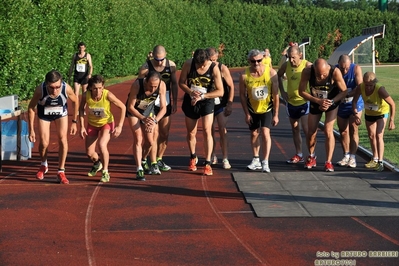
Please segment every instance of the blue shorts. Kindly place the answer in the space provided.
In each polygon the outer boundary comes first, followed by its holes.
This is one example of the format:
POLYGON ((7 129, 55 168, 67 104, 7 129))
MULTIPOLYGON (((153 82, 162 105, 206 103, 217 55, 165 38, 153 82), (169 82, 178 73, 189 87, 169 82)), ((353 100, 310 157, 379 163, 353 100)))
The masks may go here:
POLYGON ((305 115, 308 115, 309 111, 309 102, 307 102, 303 104, 298 106, 294 106, 289 103, 287 103, 286 107, 286 111, 288 116, 293 119, 298 119, 305 115))
MULTIPOLYGON (((352 104, 352 102, 348 102, 348 103, 341 102, 341 103, 338 110, 337 116, 344 119, 348 119, 353 113, 352 104)), ((358 112, 363 111, 364 107, 364 102, 362 101, 358 101, 357 104, 357 110, 358 112)))

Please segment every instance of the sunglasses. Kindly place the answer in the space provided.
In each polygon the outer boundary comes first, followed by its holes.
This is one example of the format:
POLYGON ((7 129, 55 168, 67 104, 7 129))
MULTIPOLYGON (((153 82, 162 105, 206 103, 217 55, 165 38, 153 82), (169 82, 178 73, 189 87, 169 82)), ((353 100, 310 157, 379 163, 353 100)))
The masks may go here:
POLYGON ((160 62, 164 61, 165 57, 163 58, 158 58, 154 57, 154 61, 155 60, 159 62, 160 62))
POLYGON ((256 60, 250 60, 251 63, 257 63, 255 62, 259 63, 262 62, 263 59, 260 59, 256 60))

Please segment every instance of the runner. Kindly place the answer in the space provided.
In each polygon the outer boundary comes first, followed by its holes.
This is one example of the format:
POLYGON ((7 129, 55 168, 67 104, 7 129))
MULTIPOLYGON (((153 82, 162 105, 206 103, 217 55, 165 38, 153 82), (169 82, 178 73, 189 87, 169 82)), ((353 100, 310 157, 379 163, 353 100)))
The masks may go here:
POLYGON ((326 138, 325 145, 326 154, 325 171, 329 172, 333 172, 334 168, 331 162, 333 155, 335 144, 335 138, 333 132, 333 128, 337 115, 339 102, 346 96, 347 89, 341 73, 338 68, 328 64, 326 59, 318 58, 310 68, 305 68, 302 72, 299 89, 299 95, 310 102, 310 112, 308 116, 308 133, 306 137, 309 155, 305 164, 304 168, 310 169, 316 166, 316 160, 315 149, 317 140, 316 139, 318 129, 318 125, 323 113, 325 114, 324 129, 324 133, 326 138), (310 92, 306 91, 309 84, 310 92))
POLYGON ((384 133, 388 115, 389 117, 389 124, 388 129, 391 130, 395 129, 394 119, 395 121, 395 103, 392 98, 386 90, 384 86, 380 85, 377 81, 375 73, 371 72, 366 72, 363 77, 363 83, 359 85, 354 96, 352 105, 357 125, 361 125, 361 117, 357 109, 358 100, 361 95, 364 100, 365 110, 365 120, 371 147, 373 155, 373 159, 369 163, 365 164, 365 168, 371 168, 377 171, 383 171, 384 169, 383 161, 384 157, 384 133))
POLYGON ((80 87, 82 87, 82 94, 87 90, 88 80, 91 76, 93 71, 93 67, 91 55, 85 52, 86 48, 86 44, 84 42, 80 42, 77 47, 80 52, 73 54, 72 60, 69 71, 69 76, 68 83, 70 83, 70 79, 73 71, 73 80, 75 95, 79 96, 80 87))
MULTIPOLYGON (((157 161, 160 171, 168 171, 172 168, 163 161, 163 156, 166 150, 168 142, 170 128, 171 126, 171 115, 176 113, 177 109, 178 87, 176 76, 176 66, 174 62, 166 58, 167 53, 164 47, 160 45, 154 47, 152 54, 154 56, 145 62, 141 67, 139 73, 139 78, 143 78, 147 75, 149 71, 156 71, 160 73, 162 79, 166 85, 166 98, 167 110, 165 115, 160 119, 158 124, 159 136, 154 136, 157 141, 157 161)), ((155 115, 160 111, 159 102, 159 97, 155 104, 155 115)))
POLYGON ((161 174, 156 160, 157 146, 155 137, 158 133, 158 121, 166 114, 166 85, 161 79, 160 73, 156 71, 150 71, 145 78, 140 78, 135 80, 131 87, 127 103, 127 110, 126 114, 128 118, 129 124, 133 134, 133 144, 134 142, 133 153, 136 161, 137 169, 136 179, 140 181, 145 181, 144 168, 150 168, 148 173, 160 175, 161 174), (160 100, 160 111, 155 115, 155 102, 158 96, 160 100), (142 158, 146 158, 150 154, 151 167, 148 167, 146 160, 142 165, 142 158))
MULTIPOLYGON (((222 160, 222 165, 224 169, 230 169, 231 167, 230 163, 228 159, 228 141, 226 125, 228 116, 230 116, 232 112, 232 105, 234 98, 234 84, 229 70, 227 66, 217 61, 219 57, 219 52, 215 48, 211 47, 206 49, 210 59, 213 62, 218 66, 221 73, 223 84, 224 89, 224 93, 223 97, 219 98, 215 98, 214 118, 217 122, 220 139, 220 146, 222 150, 223 159, 222 160)), ((217 164, 218 162, 217 156, 215 155, 216 143, 214 124, 212 124, 213 148, 212 157, 212 164, 217 164)))
POLYGON ((204 175, 213 175, 211 164, 211 157, 213 144, 212 131, 212 125, 214 118, 214 98, 223 97, 223 84, 219 68, 210 59, 205 49, 197 49, 194 53, 193 57, 185 62, 182 69, 179 81, 179 86, 185 93, 182 105, 182 109, 185 115, 185 120, 187 132, 187 138, 190 154, 190 161, 188 171, 197 171, 197 166, 198 158, 195 152, 196 148, 196 137, 198 121, 202 117, 204 152, 205 150, 204 175))
POLYGON ((270 127, 278 124, 279 120, 278 116, 279 110, 278 80, 276 71, 262 63, 263 57, 263 52, 254 48, 249 53, 247 58, 250 66, 245 69, 245 73, 240 76, 239 84, 240 92, 240 99, 245 115, 245 121, 249 126, 251 133, 251 145, 253 153, 253 158, 251 164, 246 167, 250 170, 260 170, 270 173, 269 160, 271 145, 270 127), (260 136, 262 139, 263 156, 261 161, 259 157, 261 146, 260 136))
POLYGON ((294 163, 304 162, 302 150, 302 138, 300 130, 301 126, 306 137, 308 130, 308 124, 309 102, 299 95, 299 84, 302 71, 307 67, 311 67, 311 63, 302 59, 302 53, 298 46, 293 46, 288 49, 287 54, 288 61, 284 62, 280 69, 278 71, 279 87, 282 98, 286 101, 286 110, 290 121, 294 144, 296 153, 292 158, 286 161, 287 163, 296 164, 294 163), (287 76, 287 92, 284 90, 283 77, 287 76))
POLYGON ((97 172, 103 169, 102 172, 101 182, 110 182, 110 175, 108 171, 109 159, 108 143, 110 140, 111 134, 116 138, 121 134, 124 120, 125 118, 126 107, 113 93, 104 88, 105 79, 100 75, 95 75, 88 81, 88 90, 83 94, 79 112, 80 116, 80 122, 81 128, 80 132, 81 138, 85 139, 86 153, 93 163, 92 169, 88 172, 88 176, 95 176, 97 172), (111 112, 111 103, 116 105, 120 110, 120 120, 115 128, 114 116, 111 112), (86 104, 88 109, 88 121, 87 130, 85 127, 85 119, 83 113, 84 113, 86 104), (98 145, 100 155, 96 152, 96 148, 98 145))
MULTIPOLYGON (((356 158, 356 154, 359 142, 358 127, 355 121, 355 116, 353 115, 352 102, 357 86, 363 82, 362 71, 359 65, 351 63, 351 58, 347 55, 341 55, 336 66, 340 69, 347 88, 347 95, 341 102, 338 108, 337 119, 337 123, 340 134, 340 139, 344 154, 344 156, 341 160, 337 162, 337 165, 342 166, 347 166, 353 168, 357 167, 356 158)), ((362 97, 359 97, 356 107, 360 117, 364 107, 364 103, 362 97)))
POLYGON ((39 123, 38 127, 39 131, 39 153, 41 161, 41 165, 36 175, 36 179, 43 180, 45 175, 48 171, 48 164, 47 160, 48 152, 48 148, 50 141, 50 127, 52 121, 57 128, 57 133, 59 149, 58 154, 58 167, 57 180, 62 184, 69 184, 69 180, 65 176, 65 164, 68 151, 68 142, 67 138, 68 126, 68 113, 67 102, 68 98, 72 101, 74 109, 72 124, 70 130, 70 135, 75 135, 77 131, 77 120, 79 108, 78 99, 74 93, 73 89, 66 83, 62 80, 62 76, 57 70, 52 70, 46 74, 45 81, 36 88, 33 96, 28 106, 29 128, 29 140, 36 143, 36 135, 34 130, 35 110, 36 106, 39 123))

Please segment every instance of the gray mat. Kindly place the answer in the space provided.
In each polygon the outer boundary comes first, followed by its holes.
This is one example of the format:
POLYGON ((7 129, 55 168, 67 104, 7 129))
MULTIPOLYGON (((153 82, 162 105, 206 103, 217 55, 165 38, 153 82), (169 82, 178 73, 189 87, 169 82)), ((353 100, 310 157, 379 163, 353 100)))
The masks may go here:
POLYGON ((323 217, 366 216, 399 216, 399 173, 387 172, 357 171, 341 171, 332 173, 308 171, 298 171, 263 173, 259 172, 233 172, 233 177, 246 200, 252 207, 258 217, 323 217))

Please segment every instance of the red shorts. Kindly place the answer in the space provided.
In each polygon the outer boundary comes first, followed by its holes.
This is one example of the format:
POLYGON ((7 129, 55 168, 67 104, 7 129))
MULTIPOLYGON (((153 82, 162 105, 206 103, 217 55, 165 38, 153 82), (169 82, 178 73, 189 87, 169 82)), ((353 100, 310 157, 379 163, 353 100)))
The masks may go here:
POLYGON ((113 131, 115 127, 115 123, 113 122, 106 124, 100 127, 96 127, 89 124, 88 124, 87 128, 87 132, 88 136, 98 136, 99 132, 102 130, 107 129, 111 132, 113 131))

